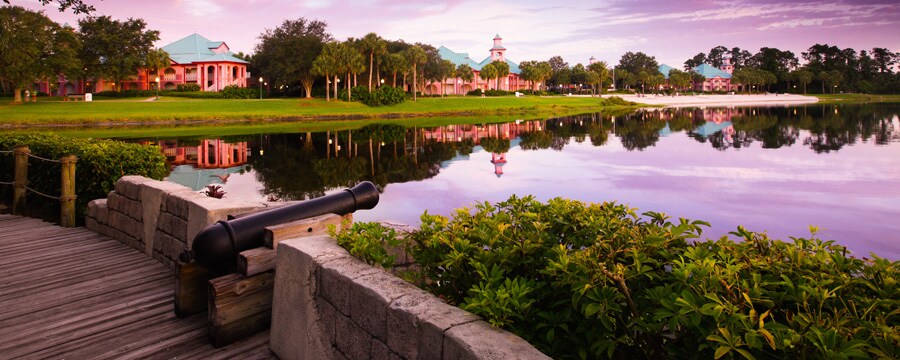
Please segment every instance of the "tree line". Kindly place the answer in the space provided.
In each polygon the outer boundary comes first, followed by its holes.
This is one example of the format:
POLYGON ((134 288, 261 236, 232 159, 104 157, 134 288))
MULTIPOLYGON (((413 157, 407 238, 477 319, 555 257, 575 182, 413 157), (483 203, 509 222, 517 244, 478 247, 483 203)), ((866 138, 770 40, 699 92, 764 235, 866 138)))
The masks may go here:
POLYGON ((0 87, 5 94, 13 93, 16 102, 21 101, 22 92, 37 81, 46 80, 52 85, 60 75, 68 79, 84 79, 88 82, 98 79, 111 80, 117 88, 124 80, 134 78, 141 69, 155 71, 168 65, 168 54, 152 46, 159 38, 159 31, 146 29, 146 22, 141 19, 116 20, 108 16, 89 16, 78 21, 78 29, 58 24, 42 13, 28 10, 18 6, 0 6, 0 87))

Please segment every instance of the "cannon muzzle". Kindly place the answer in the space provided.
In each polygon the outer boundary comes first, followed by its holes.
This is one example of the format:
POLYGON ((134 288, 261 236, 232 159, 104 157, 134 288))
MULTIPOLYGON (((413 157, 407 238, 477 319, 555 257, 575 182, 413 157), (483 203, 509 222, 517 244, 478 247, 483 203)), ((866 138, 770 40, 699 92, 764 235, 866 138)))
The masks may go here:
POLYGON ((234 269, 238 252, 262 246, 266 227, 331 213, 343 215, 363 209, 373 209, 378 202, 379 196, 376 186, 367 180, 351 188, 337 193, 227 221, 220 221, 207 227, 194 238, 192 248, 181 255, 180 260, 184 262, 196 261, 196 263, 209 269, 215 273, 222 273, 234 269))

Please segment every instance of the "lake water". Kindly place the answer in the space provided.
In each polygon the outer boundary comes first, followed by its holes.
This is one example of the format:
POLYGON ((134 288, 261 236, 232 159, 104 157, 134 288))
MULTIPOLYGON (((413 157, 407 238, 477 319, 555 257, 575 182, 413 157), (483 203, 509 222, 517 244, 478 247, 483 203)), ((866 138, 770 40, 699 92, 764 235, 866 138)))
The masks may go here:
POLYGON ((382 190, 380 204, 373 210, 356 213, 356 221, 386 220, 417 225, 423 211, 447 215, 454 209, 481 201, 501 201, 512 195, 532 195, 541 200, 564 197, 590 202, 615 201, 646 211, 664 212, 671 216, 705 220, 713 225, 703 235, 715 239, 742 225, 753 231, 766 232, 773 238, 808 236, 810 224, 820 227, 819 238, 836 240, 862 257, 873 251, 880 256, 900 260, 900 136, 899 103, 849 106, 813 105, 800 107, 651 110, 624 115, 592 114, 550 119, 512 121, 500 124, 451 125, 432 128, 384 126, 316 133, 260 134, 221 138, 152 140, 164 147, 174 169, 168 179, 201 190, 210 184, 222 186, 227 198, 254 200, 300 200, 320 196, 370 179, 382 190))

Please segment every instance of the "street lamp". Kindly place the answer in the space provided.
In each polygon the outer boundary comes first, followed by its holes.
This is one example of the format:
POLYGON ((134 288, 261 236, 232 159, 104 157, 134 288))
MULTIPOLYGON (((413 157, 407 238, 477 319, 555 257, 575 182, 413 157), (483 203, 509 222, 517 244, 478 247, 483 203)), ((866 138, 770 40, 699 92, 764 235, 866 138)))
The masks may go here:
POLYGON ((155 78, 156 86, 157 84, 156 95, 156 100, 160 99, 159 98, 160 79, 158 76, 155 78))
POLYGON ((383 86, 385 82, 385 79, 381 78, 383 79, 380 79, 380 83, 382 87, 383 86))
POLYGON ((259 80, 259 87, 260 101, 262 98, 262 92, 263 78, 261 77, 257 80, 259 80))

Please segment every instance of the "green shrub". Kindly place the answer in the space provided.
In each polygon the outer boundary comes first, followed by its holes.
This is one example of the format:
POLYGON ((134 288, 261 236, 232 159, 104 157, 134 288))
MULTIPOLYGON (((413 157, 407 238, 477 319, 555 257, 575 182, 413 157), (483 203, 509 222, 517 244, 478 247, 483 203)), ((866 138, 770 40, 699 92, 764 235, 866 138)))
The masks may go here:
MULTIPOLYGON (((108 193, 114 189, 115 182, 124 175, 139 175, 155 179, 162 179, 166 174, 165 157, 157 146, 150 146, 111 140, 65 138, 54 134, 18 132, 0 134, 0 150, 11 150, 18 145, 27 145, 33 155, 51 159, 57 159, 65 155, 75 155, 79 158, 76 167, 76 218, 81 223, 88 202, 100 198, 106 198, 108 193)), ((28 186, 49 195, 58 196, 60 192, 60 164, 32 159, 29 162, 28 186)), ((30 194, 27 200, 29 208, 36 208, 39 216, 52 221, 58 221, 59 202, 30 194)), ((12 155, 0 155, 0 173, 12 175, 14 160, 12 155)), ((9 201, 11 197, 11 188, 3 185, 0 189, 3 201, 9 201)))
POLYGON ((616 96, 611 96, 613 97, 600 98, 599 103, 600 101, 600 106, 637 106, 637 103, 625 100, 620 97, 616 96))
MULTIPOLYGON (((193 98, 198 99, 223 99, 223 94, 219 92, 199 91, 167 91, 160 94, 163 95, 173 97, 193 98)), ((258 92, 255 93, 258 95, 258 92)))
POLYGON ((383 268, 389 268, 393 266, 395 262, 395 256, 388 253, 387 249, 399 247, 402 243, 397 237, 395 230, 385 227, 378 223, 354 223, 348 230, 346 222, 342 228, 347 229, 337 233, 335 225, 329 225, 328 234, 335 238, 338 244, 348 250, 350 254, 361 259, 371 265, 377 265, 383 268))
MULTIPOLYGON (((95 96, 113 98, 121 98, 144 97, 156 97, 157 91, 155 90, 123 90, 119 91, 104 91, 93 94, 95 96)), ((159 93, 165 93, 163 91, 159 93)))
POLYGON ((470 91, 465 94, 468 96, 481 96, 483 91, 479 88, 480 89, 475 89, 470 91))
POLYGON ((247 88, 231 85, 224 88, 219 92, 222 98, 231 99, 252 99, 260 97, 260 93, 258 89, 253 89, 247 88))
POLYGON ((196 92, 201 90, 200 85, 195 83, 187 83, 185 84, 177 84, 176 87, 176 91, 181 92, 196 92))
MULTIPOLYGON (((900 263, 872 256, 872 260, 848 257, 844 247, 814 238, 792 238, 792 242, 779 241, 740 228, 732 234, 743 241, 722 239, 690 242, 701 235, 705 222, 680 219, 674 222, 662 214, 649 212, 638 215, 635 209, 615 203, 589 204, 557 198, 542 204, 531 197, 512 197, 506 201, 457 210, 452 219, 424 213, 420 230, 409 235, 407 246, 422 270, 414 279, 433 293, 523 337, 553 358, 744 358, 749 359, 818 358, 897 358, 900 354, 900 287, 900 263)), ((383 238, 365 240, 369 243, 388 242, 392 234, 381 233, 383 238)))

